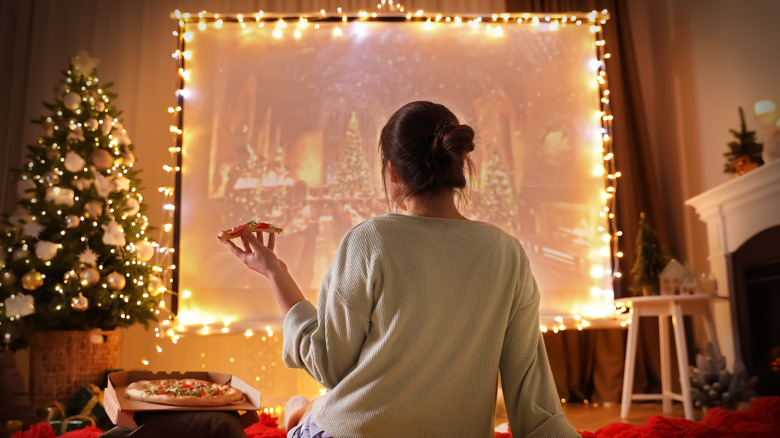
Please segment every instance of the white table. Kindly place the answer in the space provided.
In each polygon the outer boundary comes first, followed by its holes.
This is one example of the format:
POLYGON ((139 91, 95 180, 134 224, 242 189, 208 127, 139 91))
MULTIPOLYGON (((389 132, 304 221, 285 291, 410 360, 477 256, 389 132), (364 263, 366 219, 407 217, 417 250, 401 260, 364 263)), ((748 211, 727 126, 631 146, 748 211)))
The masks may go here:
POLYGON ((715 347, 716 352, 720 354, 711 307, 711 303, 717 300, 726 300, 725 297, 700 294, 698 295, 666 295, 624 298, 615 301, 630 307, 630 319, 626 351, 621 408, 621 417, 627 419, 632 400, 662 400, 662 407, 664 414, 671 414, 672 400, 682 401, 684 407, 685 419, 695 420, 694 408, 692 400, 686 339, 683 322, 683 315, 703 315, 708 339, 715 347), (659 322, 660 353, 662 394, 633 394, 634 375, 640 316, 658 316, 659 322), (673 393, 671 386, 670 346, 667 320, 671 316, 673 328, 682 394, 673 393))

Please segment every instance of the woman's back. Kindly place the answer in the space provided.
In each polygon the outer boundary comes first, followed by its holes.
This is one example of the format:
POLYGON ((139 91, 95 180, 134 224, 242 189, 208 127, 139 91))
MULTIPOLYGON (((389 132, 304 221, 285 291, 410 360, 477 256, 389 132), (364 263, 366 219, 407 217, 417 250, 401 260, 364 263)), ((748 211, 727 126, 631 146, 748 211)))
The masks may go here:
MULTIPOLYGON (((319 304, 318 327, 312 331, 313 343, 325 342, 326 356, 312 354, 302 359, 306 368, 340 370, 324 377, 322 383, 333 389, 315 404, 314 421, 335 436, 491 436, 499 366, 508 325, 519 307, 539 300, 521 247, 516 239, 489 224, 463 220, 406 216, 391 214, 361 223, 346 235, 324 284, 319 304), (348 334, 339 333, 346 325, 348 334)), ((531 320, 525 322, 523 343, 533 345, 539 336, 538 324, 531 320)))

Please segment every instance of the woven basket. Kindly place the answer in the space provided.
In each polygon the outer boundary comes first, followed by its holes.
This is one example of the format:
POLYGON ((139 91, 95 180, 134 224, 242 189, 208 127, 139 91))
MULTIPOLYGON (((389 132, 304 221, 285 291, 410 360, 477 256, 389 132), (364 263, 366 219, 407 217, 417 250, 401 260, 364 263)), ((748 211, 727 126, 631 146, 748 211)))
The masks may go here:
POLYGON ((106 370, 118 368, 121 333, 117 331, 94 331, 42 331, 34 333, 30 345, 30 392, 33 406, 47 405, 55 401, 66 403, 72 398, 80 387, 90 383, 100 384, 106 370))

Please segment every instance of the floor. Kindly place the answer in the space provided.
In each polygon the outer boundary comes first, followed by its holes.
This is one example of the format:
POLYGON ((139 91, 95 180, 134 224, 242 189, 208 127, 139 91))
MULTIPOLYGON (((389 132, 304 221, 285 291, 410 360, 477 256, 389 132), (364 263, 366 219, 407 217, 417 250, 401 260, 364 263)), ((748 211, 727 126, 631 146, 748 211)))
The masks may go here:
MULTIPOLYGON (((654 415, 663 415, 661 402, 640 402, 634 401, 631 405, 629 417, 624 419, 620 417, 620 404, 614 403, 604 405, 595 403, 586 404, 576 403, 567 403, 562 406, 570 424, 578 431, 589 431, 594 432, 604 426, 617 422, 623 422, 638 425, 644 424, 648 418, 654 415)), ((684 418, 683 405, 675 402, 672 407, 672 412, 664 416, 684 418)), ((700 420, 702 415, 698 412, 696 420, 700 420)))
MULTIPOLYGON (((562 407, 569 423, 577 430, 595 432, 600 428, 613 423, 622 422, 637 425, 644 425, 648 418, 654 415, 662 415, 669 417, 685 418, 682 403, 673 402, 671 413, 664 415, 662 411, 661 402, 633 401, 631 407, 628 418, 623 419, 620 415, 620 404, 616 403, 605 404, 591 403, 587 404, 579 403, 564 403, 562 407)), ((501 411, 502 406, 497 406, 496 424, 500 425, 506 422, 505 411, 501 411)), ((704 416, 698 411, 695 420, 700 420, 704 416)), ((505 431, 499 427, 498 431, 505 431)))

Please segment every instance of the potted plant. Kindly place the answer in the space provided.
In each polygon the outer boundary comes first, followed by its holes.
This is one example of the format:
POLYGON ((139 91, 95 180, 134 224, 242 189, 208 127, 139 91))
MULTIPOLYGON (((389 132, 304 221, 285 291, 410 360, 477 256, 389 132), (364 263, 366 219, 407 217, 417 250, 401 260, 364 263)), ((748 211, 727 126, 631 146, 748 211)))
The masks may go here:
POLYGON ((729 151, 723 154, 727 159, 724 169, 725 173, 741 175, 764 164, 762 156, 763 144, 756 141, 756 131, 747 131, 743 108, 739 106, 739 111, 741 123, 741 129, 739 132, 733 129, 729 130, 736 139, 728 143, 729 151))
POLYGON ((635 260, 631 271, 633 282, 630 288, 635 294, 650 295, 659 295, 659 275, 671 258, 665 253, 655 232, 650 226, 643 211, 640 215, 639 227, 636 237, 636 243, 635 260))

